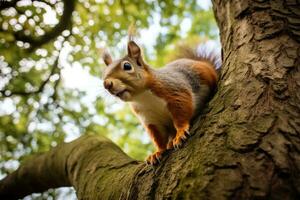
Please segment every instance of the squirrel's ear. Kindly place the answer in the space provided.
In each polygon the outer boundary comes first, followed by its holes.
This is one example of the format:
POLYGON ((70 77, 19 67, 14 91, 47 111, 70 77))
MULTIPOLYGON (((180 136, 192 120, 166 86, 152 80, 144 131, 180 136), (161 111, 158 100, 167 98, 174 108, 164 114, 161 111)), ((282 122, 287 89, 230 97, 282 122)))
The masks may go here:
POLYGON ((139 46, 133 41, 129 41, 128 44, 128 56, 136 60, 138 65, 142 65, 143 63, 141 52, 141 50, 139 46))
POLYGON ((105 50, 102 55, 102 58, 104 62, 107 66, 111 64, 112 62, 112 58, 110 54, 105 50))
POLYGON ((141 51, 138 45, 133 41, 129 41, 128 44, 128 55, 133 58, 136 59, 140 56, 141 52, 141 51))

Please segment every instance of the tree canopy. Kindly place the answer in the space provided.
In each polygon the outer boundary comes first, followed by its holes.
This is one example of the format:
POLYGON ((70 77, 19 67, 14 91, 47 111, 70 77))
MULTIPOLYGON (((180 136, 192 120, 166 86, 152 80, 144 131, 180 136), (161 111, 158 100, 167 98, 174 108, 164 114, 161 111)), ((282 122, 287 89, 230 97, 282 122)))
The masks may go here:
MULTIPOLYGON (((125 51, 127 30, 131 23, 135 23, 139 33, 138 39, 143 47, 144 53, 149 63, 157 67, 161 66, 169 60, 177 43, 184 41, 191 42, 218 38, 218 30, 208 1, 184 0, 171 1, 167 0, 154 1, 120 0, 116 1, 110 0, 13 0, 0 2, 0 139, 1 154, 0 159, 0 177, 4 176, 18 167, 20 163, 34 153, 43 152, 48 150, 59 143, 70 140, 84 134, 94 135, 99 134, 107 136, 117 143, 123 150, 136 159, 142 160, 152 149, 152 145, 137 120, 124 104, 112 98, 102 89, 101 72, 104 66, 100 58, 100 51, 107 46, 116 58, 125 51)), ((48 195, 56 196, 58 192, 50 191, 48 195)), ((36 196, 34 198, 44 198, 36 196)))

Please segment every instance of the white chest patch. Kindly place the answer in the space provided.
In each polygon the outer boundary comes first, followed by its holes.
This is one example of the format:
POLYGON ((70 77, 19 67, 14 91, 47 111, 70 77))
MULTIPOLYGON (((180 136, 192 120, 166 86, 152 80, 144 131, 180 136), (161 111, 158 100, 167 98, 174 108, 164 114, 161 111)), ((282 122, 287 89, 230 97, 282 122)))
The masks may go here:
POLYGON ((130 103, 138 112, 138 116, 140 119, 145 125, 152 124, 159 126, 162 125, 167 126, 171 123, 172 125, 172 121, 171 114, 167 108, 167 102, 163 99, 157 96, 150 91, 149 90, 147 91, 142 93, 134 97, 131 103, 130 101, 130 103))

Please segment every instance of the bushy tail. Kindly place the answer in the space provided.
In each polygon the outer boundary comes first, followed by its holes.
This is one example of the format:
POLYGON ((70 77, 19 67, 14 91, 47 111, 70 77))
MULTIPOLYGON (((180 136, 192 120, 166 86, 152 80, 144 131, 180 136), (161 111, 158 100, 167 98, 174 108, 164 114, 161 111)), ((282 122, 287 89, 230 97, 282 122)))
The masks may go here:
POLYGON ((185 45, 180 45, 179 49, 177 52, 176 58, 187 58, 191 59, 196 60, 207 62, 214 66, 217 71, 219 71, 221 66, 221 58, 220 53, 218 53, 215 49, 211 49, 207 44, 200 44, 195 48, 185 45))

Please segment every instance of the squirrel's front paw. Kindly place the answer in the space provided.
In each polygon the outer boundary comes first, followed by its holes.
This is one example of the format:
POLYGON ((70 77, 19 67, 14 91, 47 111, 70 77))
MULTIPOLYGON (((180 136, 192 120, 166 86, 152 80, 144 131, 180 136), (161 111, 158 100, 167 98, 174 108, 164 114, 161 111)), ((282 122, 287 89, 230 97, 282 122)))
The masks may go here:
POLYGON ((177 134, 175 138, 172 140, 173 146, 176 149, 180 148, 190 135, 189 131, 183 131, 183 133, 181 134, 177 134))
POLYGON ((159 163, 160 163, 161 160, 163 155, 164 151, 158 151, 148 156, 147 160, 146 158, 146 163, 150 165, 155 165, 159 163))

